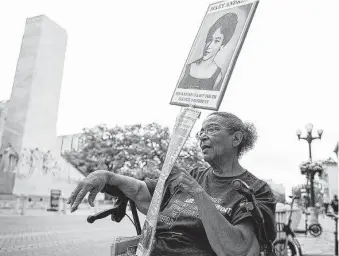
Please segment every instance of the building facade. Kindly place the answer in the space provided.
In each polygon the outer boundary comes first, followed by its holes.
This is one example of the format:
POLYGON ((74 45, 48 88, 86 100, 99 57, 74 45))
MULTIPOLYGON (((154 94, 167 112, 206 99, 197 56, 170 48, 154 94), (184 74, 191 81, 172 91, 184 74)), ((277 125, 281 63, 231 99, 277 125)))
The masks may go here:
POLYGON ((6 120, 7 113, 7 109, 6 104, 7 106, 7 101, 0 101, 0 147, 1 149, 2 136, 6 120))
POLYGON ((286 200, 286 189, 284 185, 282 184, 274 183, 273 180, 269 179, 270 180, 265 180, 265 181, 271 188, 277 201, 281 203, 284 203, 286 200))
POLYGON ((77 150, 81 147, 82 139, 82 133, 77 133, 79 134, 74 134, 58 136, 57 138, 57 142, 56 149, 57 154, 61 155, 65 152, 68 151, 77 150))
POLYGON ((324 172, 320 180, 321 183, 325 191, 326 187, 327 189, 329 194, 327 195, 332 199, 334 195, 338 195, 338 186, 339 172, 338 163, 335 161, 331 159, 328 160, 327 160, 323 163, 324 167, 324 172))

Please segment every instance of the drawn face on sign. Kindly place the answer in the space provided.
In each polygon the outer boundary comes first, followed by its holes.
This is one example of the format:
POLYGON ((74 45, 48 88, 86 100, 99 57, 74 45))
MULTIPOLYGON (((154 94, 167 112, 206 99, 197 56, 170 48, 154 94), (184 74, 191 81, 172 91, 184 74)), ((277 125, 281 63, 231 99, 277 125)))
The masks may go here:
POLYGON ((205 45, 202 59, 207 60, 211 58, 214 58, 221 49, 226 46, 226 45, 232 38, 236 28, 238 21, 238 16, 234 13, 227 13, 221 17, 213 24, 209 30, 205 41, 205 45))
POLYGON ((224 36, 221 32, 221 28, 218 28, 212 35, 211 37, 207 38, 203 54, 203 60, 207 60, 211 58, 214 58, 216 55, 220 50, 221 49, 224 38, 224 36))

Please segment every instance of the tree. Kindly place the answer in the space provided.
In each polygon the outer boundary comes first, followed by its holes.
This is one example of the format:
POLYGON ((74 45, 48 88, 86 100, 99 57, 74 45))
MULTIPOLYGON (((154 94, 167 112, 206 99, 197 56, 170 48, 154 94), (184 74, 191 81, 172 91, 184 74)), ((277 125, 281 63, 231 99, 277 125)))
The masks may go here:
MULTIPOLYGON (((85 174, 101 169, 107 170, 112 172, 134 177, 143 181, 146 177, 151 178, 158 177, 165 159, 170 137, 169 129, 158 124, 153 123, 143 126, 138 124, 121 127, 117 126, 113 128, 109 128, 104 125, 96 126, 90 129, 85 129, 81 138, 82 142, 79 151, 64 152, 64 157, 77 168, 85 174)), ((202 156, 197 143, 195 139, 189 138, 181 152, 176 164, 180 167, 188 169, 197 166, 203 166, 207 165, 203 160, 202 156)))
MULTIPOLYGON (((298 197, 300 197, 300 201, 299 199, 297 202, 298 205, 306 208, 310 206, 310 185, 302 184, 301 184, 292 188, 292 193, 298 197)), ((318 202, 321 206, 323 202, 323 195, 320 188, 316 187, 314 187, 315 199, 315 203, 317 204, 318 202)))
POLYGON ((286 194, 282 194, 277 191, 276 192, 273 188, 272 191, 273 195, 274 193, 275 198, 278 203, 284 203, 286 202, 285 195, 286 194))
POLYGON ((314 179, 317 174, 320 176, 322 175, 324 170, 322 161, 312 161, 310 158, 310 160, 303 162, 300 165, 301 174, 305 175, 308 180, 309 180, 310 184, 310 206, 315 207, 317 202, 317 195, 314 187, 314 179))

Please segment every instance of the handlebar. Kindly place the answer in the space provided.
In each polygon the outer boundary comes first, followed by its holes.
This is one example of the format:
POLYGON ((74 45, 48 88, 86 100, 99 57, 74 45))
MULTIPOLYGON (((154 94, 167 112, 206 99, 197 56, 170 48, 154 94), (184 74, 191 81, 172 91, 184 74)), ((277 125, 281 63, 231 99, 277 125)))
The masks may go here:
POLYGON ((94 223, 96 220, 104 218, 110 215, 111 215, 112 222, 113 221, 118 222, 118 223, 123 219, 126 214, 126 210, 128 199, 128 198, 124 196, 125 197, 118 197, 118 199, 114 205, 115 206, 111 209, 100 212, 94 215, 92 215, 88 216, 87 221, 89 223, 94 223))
MULTIPOLYGON (((293 207, 295 199, 296 200, 300 199, 300 197, 301 196, 291 195, 288 197, 292 199, 291 206, 288 219, 288 225, 291 225, 292 221, 293 207)), ((307 216, 307 213, 306 214, 307 216)))
POLYGON ((139 235, 141 234, 141 227, 139 217, 138 215, 136 206, 134 202, 125 196, 120 196, 114 205, 115 206, 111 209, 105 210, 94 215, 91 215, 87 217, 87 222, 92 224, 96 220, 104 218, 110 215, 111 215, 111 220, 114 221, 118 223, 126 216, 129 218, 135 227, 138 236, 139 235), (128 202, 129 202, 133 218, 133 220, 126 214, 126 210, 128 202))
POLYGON ((261 211, 258 207, 257 201, 254 195, 254 190, 253 188, 249 186, 243 181, 239 179, 235 179, 232 183, 232 188, 236 191, 243 195, 247 200, 249 202, 253 204, 253 210, 252 210, 256 215, 259 218, 258 221, 264 223, 264 219, 263 215, 261 211))
POLYGON ((87 222, 91 224, 95 222, 97 219, 101 219, 107 217, 109 215, 114 214, 114 213, 116 209, 114 208, 112 209, 106 210, 101 212, 94 215, 89 215, 87 218, 87 222))
POLYGON ((252 195, 254 195, 254 192, 252 188, 248 186, 245 182, 239 179, 235 179, 232 183, 232 189, 240 193, 246 197, 246 199, 251 200, 252 200, 252 195))
POLYGON ((235 179, 232 183, 232 189, 238 192, 244 196, 247 200, 249 204, 250 202, 252 205, 249 210, 252 212, 252 215, 257 223, 262 227, 262 238, 264 241, 268 241, 268 238, 265 227, 265 222, 264 217, 258 205, 257 199, 256 199, 254 194, 255 192, 253 188, 243 181, 239 179, 235 179))
POLYGON ((326 213, 326 216, 331 217, 335 220, 338 220, 338 214, 330 213, 326 213))

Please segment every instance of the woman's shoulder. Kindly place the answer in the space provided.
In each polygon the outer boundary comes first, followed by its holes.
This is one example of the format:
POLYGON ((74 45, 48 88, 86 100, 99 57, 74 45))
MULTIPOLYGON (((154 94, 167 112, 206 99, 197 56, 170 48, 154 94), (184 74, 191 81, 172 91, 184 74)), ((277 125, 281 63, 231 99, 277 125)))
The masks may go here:
POLYGON ((267 182, 257 177, 252 173, 247 170, 246 171, 244 177, 244 182, 245 182, 250 186, 253 188, 256 193, 265 191, 266 192, 273 193, 271 188, 267 182))

